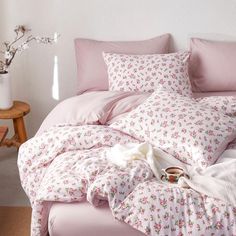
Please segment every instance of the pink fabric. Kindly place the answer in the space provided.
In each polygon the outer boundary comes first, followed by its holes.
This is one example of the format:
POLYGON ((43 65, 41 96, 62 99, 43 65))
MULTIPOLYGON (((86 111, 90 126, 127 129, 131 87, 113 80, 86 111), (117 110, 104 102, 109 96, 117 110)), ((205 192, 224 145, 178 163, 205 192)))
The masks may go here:
POLYGON ((177 92, 185 96, 192 96, 192 92, 188 74, 188 66, 189 52, 179 52, 177 53, 163 54, 141 55, 113 54, 115 53, 103 53, 104 59, 106 63, 108 68, 109 86, 109 91, 127 91, 154 92, 154 90, 161 87, 171 91, 177 92))
POLYGON ((236 149, 236 139, 232 141, 227 147, 227 149, 236 149))
MULTIPOLYGON (((114 115, 113 116, 108 118, 107 123, 107 124, 111 124, 123 117, 127 115, 129 111, 133 110, 135 108, 146 100, 151 94, 152 93, 146 93, 142 94, 142 93, 137 95, 133 95, 132 98, 130 97, 125 98, 118 102, 117 103, 113 110, 114 111, 114 115)), ((236 91, 228 91, 224 92, 213 92, 197 93, 193 93, 193 98, 200 99, 198 98, 216 97, 222 96, 223 97, 227 97, 231 96, 236 97, 236 91)), ((214 104, 214 99, 212 98, 211 99, 214 104)), ((234 105, 232 108, 234 112, 234 105)), ((236 139, 235 142, 236 144, 236 139)))
POLYGON ((116 102, 115 106, 113 106, 112 112, 108 117, 106 123, 106 124, 110 124, 114 122, 117 118, 118 120, 120 116, 121 117, 127 114, 134 109, 139 105, 145 101, 151 94, 152 93, 135 93, 130 96, 123 98, 123 99, 116 102))
POLYGON ((21 145, 18 158, 18 164, 22 185, 30 199, 32 209, 31 236, 45 236, 47 232, 45 230, 45 218, 49 213, 49 208, 45 207, 46 203, 58 201, 65 202, 80 202, 86 199, 92 204, 96 206, 102 205, 107 200, 111 209, 116 208, 123 200, 138 183, 153 177, 153 173, 146 163, 138 161, 125 170, 122 170, 108 161, 106 157, 106 152, 117 143, 123 144, 132 142, 136 143, 140 141, 106 126, 98 125, 88 125, 78 126, 64 125, 66 126, 53 127, 47 131, 21 145))
POLYGON ((190 75, 194 91, 203 91, 201 92, 210 91, 236 91, 236 72, 235 68, 236 48, 236 42, 218 42, 195 38, 192 38, 190 41, 191 54, 190 61, 190 75))
MULTIPOLYGON (((120 92, 102 91, 93 92, 89 92, 75 97, 69 98, 63 101, 56 106, 47 116, 44 120, 36 135, 37 136, 46 130, 55 125, 68 123, 73 124, 79 124, 84 122, 88 124, 92 124, 105 123, 110 124, 114 122, 120 118, 124 116, 143 102, 150 96, 150 93, 120 92)), ((199 93, 195 93, 192 95, 196 98, 201 98, 213 96, 236 96, 236 91, 232 92, 217 92, 199 93)))
POLYGON ((201 98, 213 96, 232 96, 236 97, 236 91, 226 91, 222 92, 202 92, 204 93, 198 92, 194 92, 193 95, 194 98, 201 98))
MULTIPOLYGON (((99 206, 104 204, 104 202, 108 202, 114 216, 121 220, 127 220, 127 208, 123 208, 124 204, 128 204, 124 200, 139 186, 143 187, 142 183, 144 183, 153 178, 153 174, 148 164, 142 161, 136 161, 124 169, 113 165, 107 158, 107 153, 115 144, 140 143, 140 141, 130 136, 115 130, 108 126, 104 125, 79 125, 66 124, 58 126, 52 127, 36 137, 26 142, 20 147, 18 159, 18 166, 23 187, 30 199, 32 207, 32 232, 31 236, 42 236, 47 235, 47 221, 50 210, 50 207, 53 202, 83 202, 85 199, 95 206, 99 206)), ((199 218, 199 211, 195 211, 191 208, 191 215, 188 211, 184 211, 179 215, 175 214, 182 209, 182 205, 174 211, 165 207, 165 201, 161 201, 160 208, 155 208, 155 212, 164 216, 170 214, 167 221, 162 224, 160 235, 169 235, 172 229, 165 227, 168 225, 173 225, 176 232, 183 230, 187 232, 193 229, 192 220, 195 224, 194 229, 211 234, 213 229, 202 223, 202 218, 199 218), (187 225, 176 224, 176 219, 181 221, 182 217, 186 219, 187 225)), ((229 234, 236 229, 232 227, 234 218, 230 216, 236 210, 230 205, 225 205, 213 198, 209 198, 209 204, 203 205, 201 200, 204 196, 197 193, 191 198, 187 198, 186 203, 186 210, 188 207, 188 200, 191 202, 201 203, 200 206, 196 205, 196 209, 208 209, 207 218, 213 219, 217 226, 225 225, 224 228, 220 228, 220 233, 225 232, 226 229, 229 234), (225 210, 229 213, 228 215, 222 214, 225 210), (210 215, 213 210, 217 215, 210 215)), ((135 215, 141 218, 132 218, 128 223, 149 235, 148 228, 143 228, 145 225, 145 219, 142 214, 142 204, 146 202, 140 192, 141 202, 135 202, 136 209, 130 209, 134 212, 140 209, 140 215, 135 215)), ((176 200, 178 204, 185 201, 181 194, 176 198, 180 188, 159 188, 157 182, 153 189, 151 196, 164 196, 166 191, 173 194, 167 201, 176 200)), ((150 229, 154 236, 156 227, 160 228, 158 219, 155 219, 150 229)), ((150 205, 151 212, 145 211, 151 219, 152 205, 150 205)), ((189 196, 188 192, 183 194, 189 196)), ((61 115, 65 115, 62 110, 61 115)))
POLYGON ((48 227, 50 236, 119 236, 123 235, 132 236, 143 236, 144 234, 134 229, 127 224, 125 224, 122 222, 115 220, 108 205, 106 204, 103 206, 95 208, 87 202, 80 203, 72 203, 68 204, 64 203, 54 203, 50 211, 48 222, 48 227))
POLYGON ((104 124, 117 117, 118 116, 128 112, 135 108, 145 100, 151 94, 147 93, 124 92, 100 91, 89 92, 75 97, 69 98, 63 101, 56 106, 48 115, 43 122, 36 135, 37 136, 54 125, 63 124, 104 124))
POLYGON ((18 159, 19 172, 23 187, 30 199, 32 207, 32 221, 31 236, 47 236, 47 220, 50 209, 47 205, 53 202, 84 202, 85 199, 95 206, 100 206, 108 202, 113 214, 117 219, 122 220, 147 235, 155 236, 158 230, 160 235, 171 235, 171 231, 176 235, 181 232, 191 232, 187 235, 193 235, 197 232, 206 235, 212 235, 215 231, 215 227, 211 227, 213 223, 220 234, 226 233, 231 235, 236 231, 235 216, 236 209, 232 205, 204 195, 189 189, 184 189, 159 183, 153 177, 153 173, 149 166, 146 162, 139 160, 133 162, 125 168, 114 165, 107 158, 111 147, 118 143, 123 144, 141 142, 129 136, 114 130, 110 127, 93 125, 74 126, 67 125, 59 127, 54 127, 35 138, 29 140, 20 147, 18 159))
POLYGON ((198 98, 197 97, 196 101, 201 104, 206 106, 211 107, 215 110, 223 113, 230 116, 235 116, 236 118, 236 97, 232 96, 210 96, 212 97, 198 98))
POLYGON ((181 161, 188 164, 197 166, 206 167, 214 163, 232 140, 236 138, 236 119, 225 115, 197 102, 193 99, 174 93, 164 90, 156 90, 147 100, 135 109, 126 116, 120 119, 111 125, 111 127, 128 134, 140 140, 149 142, 151 144, 160 148, 181 161))
POLYGON ((106 66, 102 57, 102 52, 124 53, 135 54, 144 54, 165 53, 169 53, 170 41, 170 34, 166 34, 152 39, 141 41, 113 42, 98 41, 86 39, 75 39, 75 49, 77 65, 78 77, 78 93, 80 94, 86 91, 97 90, 108 90, 108 78, 107 73, 106 66))
POLYGON ((194 236, 227 235, 235 235, 236 229, 236 221, 235 214, 236 208, 232 205, 227 204, 214 198, 201 194, 191 190, 172 186, 159 183, 155 180, 149 180, 138 185, 135 189, 116 210, 115 213, 116 218, 125 222, 149 236, 166 235, 173 235, 177 236, 190 235, 194 236), (140 206, 137 208, 137 204, 140 206))

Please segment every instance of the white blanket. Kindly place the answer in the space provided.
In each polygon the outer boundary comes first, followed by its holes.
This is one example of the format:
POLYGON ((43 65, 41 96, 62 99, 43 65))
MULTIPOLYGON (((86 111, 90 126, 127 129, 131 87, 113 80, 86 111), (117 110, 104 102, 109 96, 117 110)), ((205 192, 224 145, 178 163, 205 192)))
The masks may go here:
POLYGON ((176 159, 175 158, 159 149, 154 148, 148 143, 137 144, 131 143, 126 145, 122 145, 118 144, 111 148, 108 158, 111 162, 119 166, 124 167, 128 165, 132 161, 138 160, 142 160, 148 163, 154 174, 156 178, 160 181, 161 169, 170 166, 178 166, 184 169, 186 173, 190 176, 190 180, 184 177, 179 178, 178 184, 180 187, 184 187, 188 186, 196 191, 207 195, 213 197, 220 199, 228 203, 230 203, 236 206, 236 150, 227 150, 221 155, 221 160, 228 159, 230 161, 220 162, 206 168, 207 169, 196 168, 186 165, 176 159))

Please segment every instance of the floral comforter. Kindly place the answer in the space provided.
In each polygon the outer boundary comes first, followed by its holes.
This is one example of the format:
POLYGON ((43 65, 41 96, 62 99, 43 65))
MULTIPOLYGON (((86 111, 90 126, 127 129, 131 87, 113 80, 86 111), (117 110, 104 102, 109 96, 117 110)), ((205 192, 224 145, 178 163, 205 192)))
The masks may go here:
POLYGON ((129 224, 147 235, 236 235, 236 207, 225 203, 220 200, 198 193, 192 190, 162 184, 154 179, 153 174, 148 164, 140 160, 135 161, 125 168, 118 167, 107 160, 107 153, 114 144, 139 143, 139 141, 130 136, 103 125, 64 125, 51 128, 22 145, 20 149, 18 163, 22 185, 32 204, 32 219, 31 236, 42 236, 47 235, 47 219, 51 202, 57 201, 66 202, 82 201, 86 199, 92 204, 99 207, 104 201, 108 201, 114 217, 129 224))

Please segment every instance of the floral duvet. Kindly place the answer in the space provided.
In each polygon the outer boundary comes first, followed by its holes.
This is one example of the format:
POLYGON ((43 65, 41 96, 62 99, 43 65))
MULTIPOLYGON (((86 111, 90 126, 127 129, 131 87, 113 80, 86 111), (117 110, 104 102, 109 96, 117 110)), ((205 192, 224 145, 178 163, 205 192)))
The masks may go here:
POLYGON ((47 218, 50 202, 55 201, 71 202, 87 199, 91 204, 98 206, 107 200, 116 219, 122 220, 148 235, 236 235, 236 207, 224 203, 219 200, 205 196, 188 189, 166 186, 155 181, 151 170, 145 162, 139 161, 134 162, 124 169, 116 166, 107 161, 106 154, 108 149, 117 143, 139 142, 131 137, 105 126, 87 125, 83 126, 73 126, 53 127, 39 136, 30 140, 21 147, 18 162, 22 184, 32 204, 32 236, 46 235, 46 228, 47 218))
POLYGON ((140 143, 140 141, 132 137, 105 125, 76 125, 66 124, 52 127, 23 144, 20 149, 18 163, 22 185, 30 200, 32 207, 32 215, 31 236, 47 236, 47 221, 50 205, 53 201, 70 202, 77 202, 87 200, 97 208, 107 200, 115 218, 128 224, 147 235, 236 235, 236 206, 224 202, 218 199, 207 196, 190 189, 181 188, 174 185, 166 185, 157 181, 147 163, 139 160, 133 162, 125 168, 117 166, 108 161, 107 153, 115 144, 140 143))

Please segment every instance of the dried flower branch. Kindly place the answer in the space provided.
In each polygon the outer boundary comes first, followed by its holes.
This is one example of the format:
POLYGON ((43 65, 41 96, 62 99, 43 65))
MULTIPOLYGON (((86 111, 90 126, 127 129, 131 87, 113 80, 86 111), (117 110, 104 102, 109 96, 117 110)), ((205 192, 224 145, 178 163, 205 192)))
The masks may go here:
POLYGON ((35 41, 38 43, 47 44, 51 44, 57 40, 55 38, 45 37, 41 37, 30 35, 28 35, 31 30, 27 28, 23 25, 19 25, 14 29, 15 35, 16 33, 14 40, 11 42, 2 42, 3 50, 0 50, 0 54, 2 54, 3 59, 1 60, 0 58, 0 74, 8 73, 9 67, 11 64, 17 53, 21 52, 29 48, 29 43, 33 42, 31 41, 35 41))

